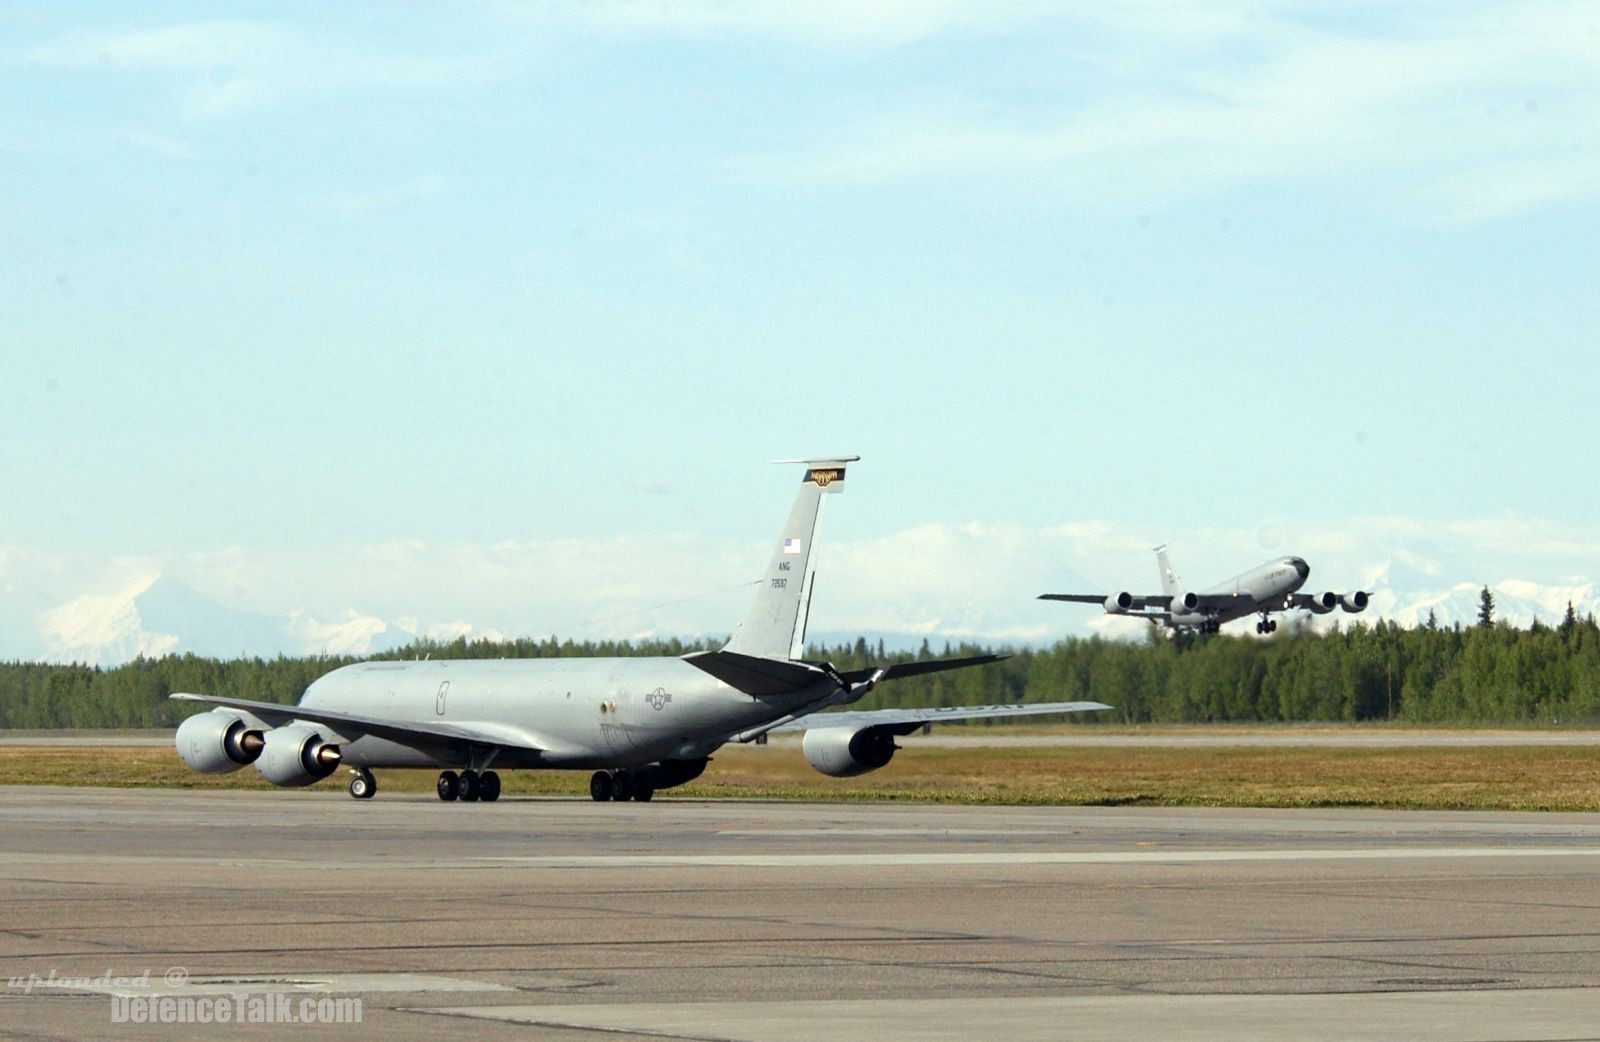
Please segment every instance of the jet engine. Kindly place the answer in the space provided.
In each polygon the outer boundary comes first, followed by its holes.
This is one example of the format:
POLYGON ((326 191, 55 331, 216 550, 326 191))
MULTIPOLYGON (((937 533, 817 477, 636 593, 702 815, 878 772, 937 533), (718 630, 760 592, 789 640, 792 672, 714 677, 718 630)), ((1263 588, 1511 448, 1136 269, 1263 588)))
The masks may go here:
POLYGON ((194 771, 211 774, 229 773, 257 760, 264 746, 263 730, 253 727, 236 712, 224 709, 192 715, 181 723, 175 735, 175 743, 181 759, 194 771))
POLYGON ((1369 594, 1359 590, 1350 594, 1341 596, 1339 601, 1345 612, 1355 613, 1363 611, 1369 604, 1369 594))
POLYGON ((1128 592, 1124 591, 1106 598, 1104 604, 1105 612, 1125 612, 1131 609, 1133 602, 1133 596, 1128 592))
POLYGON ((1340 602, 1339 596, 1331 592, 1326 592, 1319 594, 1309 595, 1308 608, 1315 614, 1326 614, 1334 611, 1340 602))
POLYGON ((266 732, 261 756, 256 762, 256 767, 263 777, 274 785, 294 787, 309 785, 331 774, 338 766, 342 757, 338 746, 327 741, 317 729, 305 724, 292 724, 266 732))
POLYGON ((820 728, 807 730, 803 739, 803 752, 809 764, 823 774, 840 778, 856 776, 887 766, 897 748, 893 734, 888 728, 877 726, 852 731, 844 728, 820 728))
POLYGON ((1170 611, 1177 613, 1191 613, 1197 610, 1199 606, 1199 596, 1191 591, 1172 597, 1170 611))

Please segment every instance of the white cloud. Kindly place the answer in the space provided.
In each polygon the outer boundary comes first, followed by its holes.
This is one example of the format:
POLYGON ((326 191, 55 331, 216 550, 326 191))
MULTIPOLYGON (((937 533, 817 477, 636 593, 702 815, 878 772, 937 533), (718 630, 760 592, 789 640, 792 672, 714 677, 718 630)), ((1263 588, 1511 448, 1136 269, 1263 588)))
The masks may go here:
POLYGON ((892 0, 812 0, 803 4, 780 0, 583 0, 573 4, 536 2, 501 4, 499 9, 518 20, 575 24, 591 30, 698 37, 727 36, 767 38, 814 46, 895 47, 952 31, 990 31, 1039 17, 1051 7, 1037 0, 892 0))
POLYGON ((920 178, 1020 175, 1047 187, 1141 208, 1257 180, 1365 177, 1409 211, 1439 222, 1480 220, 1600 193, 1600 12, 1593 4, 1525 3, 1484 8, 1480 14, 1440 8, 1377 12, 1386 27, 1336 30, 1323 25, 1336 10, 1318 5, 1257 9, 1249 4, 1210 8, 1209 35, 1172 35, 1147 5, 1118 20, 1080 10, 1064 13, 1052 30, 1063 38, 1088 35, 1057 70, 1064 100, 1012 100, 975 95, 860 115, 813 143, 744 159, 734 169, 758 178, 874 183, 920 178))
POLYGON ((265 22, 208 21, 129 31, 80 30, 34 48, 26 57, 34 65, 73 69, 160 72, 181 79, 185 111, 194 118, 210 118, 276 106, 288 101, 333 91, 363 88, 431 87, 463 82, 481 82, 497 75, 490 62, 377 53, 323 40, 292 26, 265 22))

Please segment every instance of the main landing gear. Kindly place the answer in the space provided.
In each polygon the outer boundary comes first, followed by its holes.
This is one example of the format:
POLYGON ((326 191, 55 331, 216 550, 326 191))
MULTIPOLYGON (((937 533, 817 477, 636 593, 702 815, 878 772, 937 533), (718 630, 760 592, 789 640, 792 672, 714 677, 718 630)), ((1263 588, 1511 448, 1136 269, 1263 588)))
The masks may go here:
POLYGON ((448 769, 440 773, 437 783, 437 793, 440 800, 448 802, 458 799, 463 802, 495 802, 501 794, 501 779, 495 771, 487 770, 480 773, 467 769, 458 774, 448 769))
POLYGON ((1269 634, 1275 632, 1278 627, 1278 622, 1269 618, 1264 612, 1261 619, 1256 623, 1256 631, 1258 634, 1269 634))
POLYGON ((598 802, 632 800, 638 802, 648 802, 654 797, 654 786, 646 779, 626 770, 613 772, 598 771, 591 777, 590 792, 592 799, 598 802))
POLYGON ((371 799, 377 791, 377 785, 374 777, 366 767, 355 769, 347 789, 354 799, 371 799))

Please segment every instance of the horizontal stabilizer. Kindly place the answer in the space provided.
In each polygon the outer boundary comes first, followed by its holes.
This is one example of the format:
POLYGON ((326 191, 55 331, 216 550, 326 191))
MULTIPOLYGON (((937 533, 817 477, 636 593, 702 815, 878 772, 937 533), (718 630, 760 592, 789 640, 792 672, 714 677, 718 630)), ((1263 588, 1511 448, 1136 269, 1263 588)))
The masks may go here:
POLYGON ((853 671, 840 674, 840 679, 852 684, 875 678, 880 681, 902 677, 928 674, 990 663, 1010 657, 1006 655, 987 654, 963 658, 906 662, 853 671))
POLYGON ((685 661, 738 690, 754 696, 787 694, 835 679, 829 672, 819 667, 801 662, 749 655, 723 650, 693 653, 682 657, 685 661))

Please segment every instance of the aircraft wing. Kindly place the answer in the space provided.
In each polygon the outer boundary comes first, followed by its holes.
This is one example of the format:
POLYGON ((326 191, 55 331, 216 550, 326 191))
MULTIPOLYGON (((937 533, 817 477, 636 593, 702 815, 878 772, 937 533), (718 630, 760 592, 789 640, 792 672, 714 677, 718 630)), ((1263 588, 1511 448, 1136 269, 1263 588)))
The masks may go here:
MULTIPOLYGON (((1172 598, 1166 595, 1142 595, 1131 597, 1124 610, 1131 611, 1140 611, 1151 608, 1167 609, 1170 605, 1172 598)), ((1096 594, 1042 594, 1037 599, 1100 605, 1103 606, 1107 600, 1116 595, 1096 594)))
POLYGON ((891 727, 897 734, 909 734, 920 728, 934 724, 965 720, 1073 713, 1109 709, 1114 707, 1098 702, 1057 702, 1025 704, 894 709, 863 711, 832 711, 815 713, 773 728, 770 733, 781 733, 823 728, 858 728, 881 726, 891 727))
POLYGON ((516 733, 500 733, 477 727, 469 727, 441 722, 426 723, 388 719, 285 704, 175 692, 168 697, 173 700, 203 703, 247 711, 276 726, 299 720, 320 723, 341 731, 355 731, 413 746, 467 742, 473 744, 538 752, 542 751, 524 736, 516 733))

